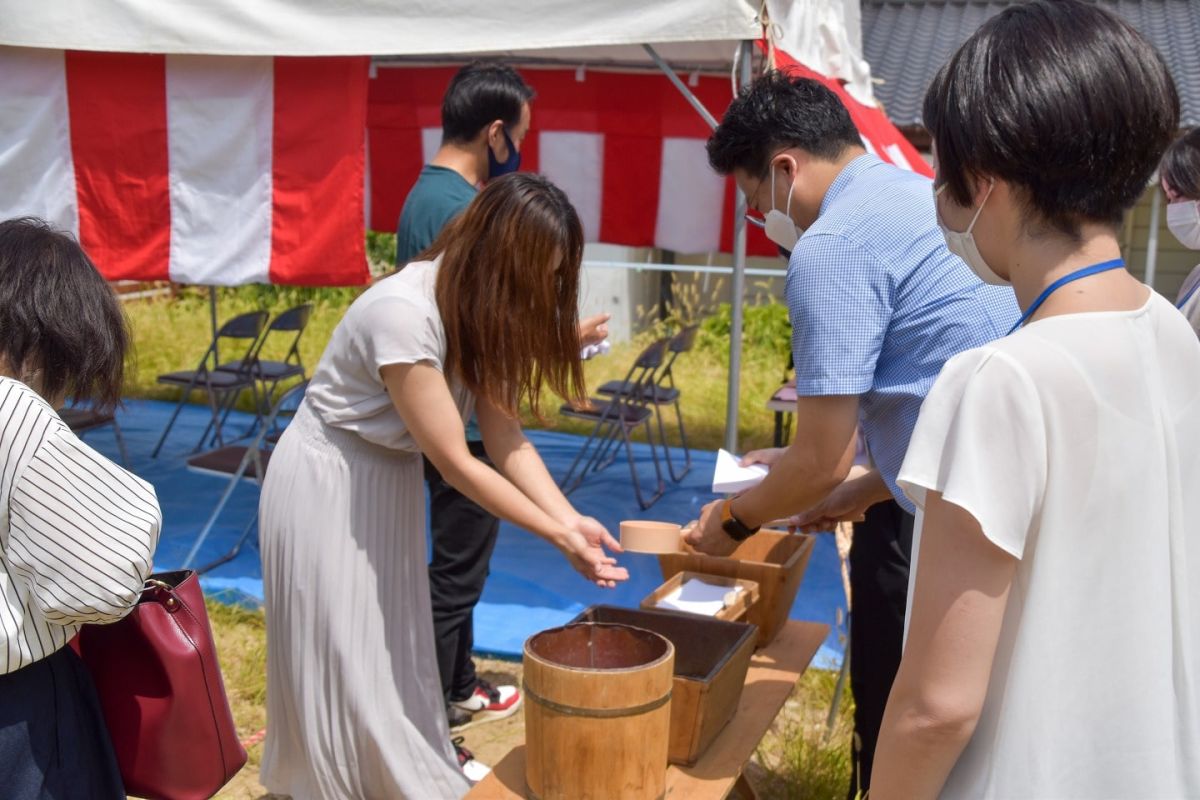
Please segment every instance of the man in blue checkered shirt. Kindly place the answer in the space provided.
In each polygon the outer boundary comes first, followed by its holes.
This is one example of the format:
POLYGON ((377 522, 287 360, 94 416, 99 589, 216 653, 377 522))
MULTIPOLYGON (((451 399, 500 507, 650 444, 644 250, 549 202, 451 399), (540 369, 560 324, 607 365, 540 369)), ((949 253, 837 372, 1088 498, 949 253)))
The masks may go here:
POLYGON ((732 174, 773 241, 790 254, 786 285, 798 395, 795 438, 789 448, 749 453, 747 459, 772 466, 764 482, 733 499, 709 504, 687 538, 701 551, 724 555, 765 522, 801 514, 801 524, 827 530, 838 521, 857 520, 850 560, 853 611, 851 618, 851 681, 856 703, 855 775, 850 793, 868 790, 874 747, 887 697, 900 660, 913 524, 913 506, 895 484, 923 400, 945 362, 952 356, 1005 335, 1020 315, 1011 289, 984 285, 961 260, 950 253, 937 223, 930 180, 868 155, 844 105, 818 82, 773 74, 763 77, 733 103, 707 145, 711 164, 720 174, 732 174), (865 438, 874 468, 866 475, 847 481, 858 427, 865 438))

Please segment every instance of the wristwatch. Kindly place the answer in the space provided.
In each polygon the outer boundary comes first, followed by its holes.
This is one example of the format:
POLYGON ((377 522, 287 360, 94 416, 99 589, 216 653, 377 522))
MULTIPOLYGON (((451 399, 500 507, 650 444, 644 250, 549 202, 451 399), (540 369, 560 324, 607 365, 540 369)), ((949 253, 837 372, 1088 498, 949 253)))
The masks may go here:
POLYGON ((731 506, 732 498, 724 500, 720 508, 721 527, 733 541, 742 542, 759 531, 759 527, 749 527, 733 515, 731 506))

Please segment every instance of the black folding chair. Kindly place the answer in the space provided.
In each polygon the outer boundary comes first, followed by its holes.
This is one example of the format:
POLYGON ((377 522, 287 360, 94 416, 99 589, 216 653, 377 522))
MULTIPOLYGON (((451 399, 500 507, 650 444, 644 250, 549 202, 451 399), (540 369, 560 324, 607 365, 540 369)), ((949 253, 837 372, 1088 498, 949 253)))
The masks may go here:
POLYGON ((221 364, 217 369, 222 372, 241 374, 249 371, 262 388, 261 400, 265 410, 269 410, 271 399, 280 383, 294 377, 306 378, 306 372, 298 347, 300 339, 309 321, 312 310, 312 304, 303 304, 279 313, 267 326, 250 354, 245 358, 221 364), (261 358, 267 342, 284 338, 274 334, 292 334, 290 344, 282 360, 270 360, 261 358))
MULTIPOLYGON (((642 399, 654 409, 660 440, 663 446, 668 470, 672 480, 679 482, 689 473, 693 465, 680 405, 680 391, 674 382, 673 371, 678 356, 689 351, 693 348, 698 329, 698 325, 690 325, 681 330, 668 341, 667 349, 669 357, 650 385, 644 390, 642 399), (684 466, 677 476, 666 436, 662 410, 662 406, 674 406, 681 445, 684 451, 684 466)), ((636 389, 631 381, 610 381, 599 388, 598 393, 607 396, 629 398, 636 389)))
POLYGON ((589 472, 598 472, 611 464, 617 456, 616 443, 622 441, 627 456, 635 494, 642 509, 649 509, 666 491, 650 421, 654 414, 646 400, 647 392, 653 388, 655 375, 662 366, 669 340, 664 338, 656 341, 642 351, 622 382, 629 385, 629 393, 607 400, 591 398, 591 408, 577 408, 569 404, 563 405, 559 411, 563 416, 595 422, 595 426, 560 485, 568 494, 579 487, 589 472), (648 501, 644 497, 636 469, 630 433, 643 425, 645 429, 656 476, 655 491, 648 501), (582 461, 583 465, 573 483, 572 478, 582 461))
POLYGON ((180 412, 194 390, 205 391, 212 417, 195 449, 200 448, 207 439, 210 431, 214 432, 215 441, 223 446, 222 423, 222 410, 227 403, 231 404, 242 391, 248 389, 253 393, 256 422, 261 419, 262 411, 257 394, 256 378, 247 365, 237 371, 222 371, 218 369, 218 349, 222 341, 236 342, 238 349, 245 347, 240 360, 245 363, 258 342, 268 318, 267 311, 257 311, 240 315, 226 322, 217 332, 196 369, 170 373, 158 376, 157 382, 180 387, 182 392, 178 403, 151 455, 157 456, 180 412))
POLYGON ((789 378, 789 374, 794 370, 793 357, 789 350, 788 360, 784 370, 781 385, 766 402, 766 409, 774 413, 774 425, 773 446, 778 447, 786 447, 791 439, 792 424, 796 409, 797 395, 794 377, 789 378))
MULTIPOLYGON (((220 515, 240 481, 251 480, 261 486, 266 474, 274 444, 278 441, 280 434, 272 430, 281 416, 293 417, 301 404, 308 384, 307 380, 288 389, 272 407, 262 428, 248 446, 229 446, 188 458, 189 471, 230 478, 225 489, 185 559, 182 568, 188 568, 210 534, 220 515)), ((220 557, 196 569, 197 573, 203 573, 236 558, 255 526, 258 517, 255 513, 232 548, 220 557)))
POLYGON ((111 427, 117 444, 122 466, 129 468, 129 460, 121 429, 113 413, 102 413, 90 409, 73 407, 59 409, 59 416, 75 434, 81 438, 88 432, 105 427, 111 427))

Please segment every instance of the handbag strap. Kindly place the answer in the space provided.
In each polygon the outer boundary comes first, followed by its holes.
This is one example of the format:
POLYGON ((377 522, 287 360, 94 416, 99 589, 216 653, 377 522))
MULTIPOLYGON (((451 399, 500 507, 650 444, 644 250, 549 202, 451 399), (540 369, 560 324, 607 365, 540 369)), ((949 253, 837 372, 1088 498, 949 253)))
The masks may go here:
POLYGON ((174 612, 182 603, 176 595, 174 587, 167 583, 153 578, 149 578, 144 582, 143 593, 161 591, 166 593, 167 597, 163 604, 169 612, 174 612))

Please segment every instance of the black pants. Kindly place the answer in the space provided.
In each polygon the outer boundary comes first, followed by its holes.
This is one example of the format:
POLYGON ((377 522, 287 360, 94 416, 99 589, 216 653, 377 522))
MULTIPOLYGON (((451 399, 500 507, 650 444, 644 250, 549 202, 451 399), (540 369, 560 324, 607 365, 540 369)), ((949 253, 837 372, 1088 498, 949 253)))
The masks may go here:
POLYGON ((870 507, 864 521, 854 525, 854 536, 849 558, 852 607, 850 622, 850 682, 855 701, 855 725, 854 768, 849 795, 852 799, 859 789, 865 794, 869 788, 874 755, 886 702, 900 662, 914 523, 914 517, 893 500, 870 507))
MULTIPOLYGON (((478 683, 471 655, 473 647, 473 611, 482 594, 499 528, 499 520, 448 484, 429 461, 425 459, 424 468, 430 496, 432 555, 428 571, 431 596, 436 652, 442 688, 447 702, 467 699, 478 683)), ((471 441, 468 445, 473 455, 491 466, 482 443, 471 441)))

